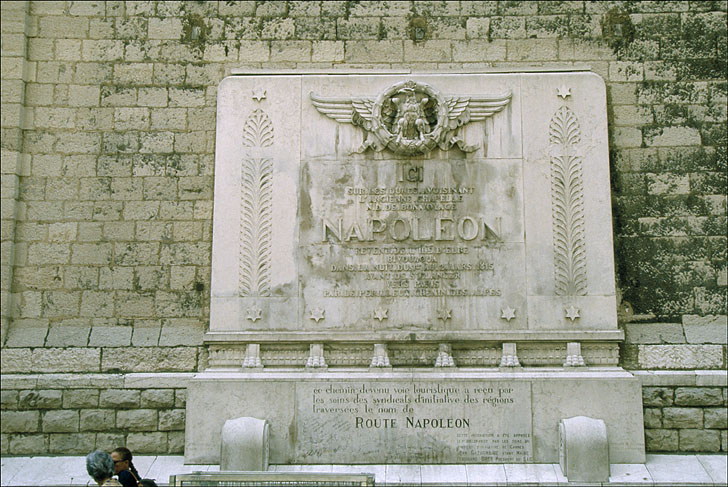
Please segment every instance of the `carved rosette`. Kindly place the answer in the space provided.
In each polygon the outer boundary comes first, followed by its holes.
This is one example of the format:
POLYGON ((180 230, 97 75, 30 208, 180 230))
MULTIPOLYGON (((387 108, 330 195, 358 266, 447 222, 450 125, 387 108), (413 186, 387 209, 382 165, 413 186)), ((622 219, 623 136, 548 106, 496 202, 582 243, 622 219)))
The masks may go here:
POLYGON ((578 152, 578 145, 581 137, 578 119, 568 107, 562 106, 552 117, 549 128, 549 135, 551 147, 551 187, 555 282, 555 294, 562 296, 570 296, 585 295, 587 287, 584 204, 584 186, 582 172, 582 159, 578 152))
MULTIPOLYGON (((266 157, 245 157, 242 162, 241 173, 240 218, 239 295, 249 297, 269 296, 270 292, 270 282, 272 215, 272 192, 273 164, 271 159, 266 157)), ((248 118, 243 128, 243 145, 250 148, 265 148, 273 145, 273 127, 269 117, 260 109, 256 109, 248 118)), ((260 155, 263 151, 257 151, 260 155)))

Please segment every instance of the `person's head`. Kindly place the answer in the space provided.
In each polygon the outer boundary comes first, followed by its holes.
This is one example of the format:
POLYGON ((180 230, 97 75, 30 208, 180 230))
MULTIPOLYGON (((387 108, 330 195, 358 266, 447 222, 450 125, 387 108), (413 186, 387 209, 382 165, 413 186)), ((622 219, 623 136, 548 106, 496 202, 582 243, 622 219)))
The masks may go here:
POLYGON ((108 453, 98 450, 88 454, 86 458, 86 466, 88 474, 99 484, 113 476, 115 472, 114 463, 111 457, 108 453))
POLYGON ((129 470, 131 466, 132 456, 131 452, 128 448, 122 447, 114 449, 111 453, 111 457, 113 460, 114 474, 118 474, 120 472, 125 470, 129 470))

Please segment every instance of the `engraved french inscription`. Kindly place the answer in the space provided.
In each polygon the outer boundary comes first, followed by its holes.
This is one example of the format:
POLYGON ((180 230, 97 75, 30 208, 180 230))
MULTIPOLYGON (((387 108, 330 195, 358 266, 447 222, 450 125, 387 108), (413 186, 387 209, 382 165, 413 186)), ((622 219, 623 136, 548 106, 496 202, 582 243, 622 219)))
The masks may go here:
POLYGON ((344 382, 306 382, 297 385, 297 461, 319 463, 347 463, 376 453, 385 455, 383 463, 526 463, 532 461, 531 398, 530 385, 526 382, 502 381, 348 381, 344 382), (341 438, 356 438, 356 444, 344 451, 336 447, 341 438))

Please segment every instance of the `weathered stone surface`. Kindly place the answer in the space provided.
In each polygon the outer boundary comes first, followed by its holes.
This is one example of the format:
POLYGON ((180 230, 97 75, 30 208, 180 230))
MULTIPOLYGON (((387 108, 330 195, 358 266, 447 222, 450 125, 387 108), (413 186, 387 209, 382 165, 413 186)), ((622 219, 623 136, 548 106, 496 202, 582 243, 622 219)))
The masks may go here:
POLYGON ((76 390, 67 390, 63 391, 63 408, 93 408, 98 406, 99 398, 99 391, 95 389, 80 389, 76 390))
POLYGON ((2 354, 0 354, 0 362, 3 373, 27 373, 31 371, 31 350, 26 348, 16 349, 6 348, 8 349, 3 349, 2 354))
POLYGON ((0 414, 2 419, 0 426, 2 433, 30 433, 40 431, 39 427, 40 413, 37 411, 1 411, 0 414))
POLYGON ((686 337, 688 343, 711 344, 724 344, 728 343, 728 321, 726 315, 712 316, 683 315, 683 325, 686 337))
POLYGON ((677 430, 669 429, 645 429, 646 448, 649 452, 673 452, 678 450, 679 446, 679 436, 677 430))
POLYGON ((697 387, 693 388, 683 387, 679 387, 675 389, 675 405, 686 406, 713 406, 720 405, 724 402, 721 388, 697 387))
POLYGON ((640 366, 648 369, 672 369, 717 368, 722 366, 723 360, 722 347, 719 345, 639 345, 639 362, 640 366))
POLYGON ((679 432, 679 447, 681 451, 692 452, 715 452, 720 451, 720 433, 716 430, 690 429, 681 429, 679 432))
POLYGON ((150 389, 141 391, 141 408, 166 408, 174 406, 175 398, 175 393, 174 389, 150 389))
POLYGON ((73 454, 79 455, 87 454, 95 448, 95 433, 80 433, 68 434, 68 433, 49 434, 49 444, 48 453, 68 455, 73 454))
POLYGON ((682 326, 677 323, 626 323, 624 326, 627 342, 634 344, 667 344, 684 343, 686 342, 682 326))
POLYGON ((184 431, 172 431, 168 433, 168 454, 184 454, 184 431))
POLYGON ((149 409, 136 409, 132 410, 124 410, 116 412, 116 424, 117 428, 128 431, 146 431, 155 430, 157 426, 158 415, 157 410, 149 409))
POLYGON ((169 410, 159 410, 159 431, 175 431, 184 430, 185 424, 185 409, 173 409, 169 410))
POLYGON ((110 349, 105 350, 102 361, 102 370, 106 371, 115 370, 133 372, 139 372, 190 371, 196 368, 197 349, 190 347, 175 347, 173 348, 154 348, 110 349))
POLYGON ((32 353, 32 371, 37 372, 94 372, 98 371, 100 356, 100 350, 96 349, 73 348, 67 349, 57 349, 49 348, 47 349, 35 349, 32 353))
POLYGON ((642 387, 643 404, 646 406, 672 406, 674 399, 674 392, 673 388, 667 387, 642 387))
POLYGON ((0 393, 0 408, 4 410, 9 409, 13 410, 18 408, 18 391, 14 390, 2 390, 0 393))
POLYGON ((728 428, 728 409, 723 407, 719 408, 704 408, 704 429, 724 429, 728 428))
POLYGON ((683 408, 667 407, 663 409, 663 426, 666 428, 702 428, 703 424, 703 410, 699 408, 683 408))
POLYGON ((48 433, 58 433, 77 432, 79 429, 79 412, 75 410, 56 410, 54 411, 47 411, 43 413, 42 422, 42 431, 48 433))
POLYGON ((48 440, 49 435, 41 434, 14 434, 9 436, 9 444, 8 453, 15 455, 30 455, 37 454, 40 452, 46 452, 48 449, 48 440))
POLYGON ((140 404, 140 390, 111 389, 100 391, 99 402, 99 406, 103 408, 138 408, 140 404))
POLYGON ((62 391, 58 390, 25 390, 19 392, 19 409, 49 409, 60 408, 62 405, 62 391))
POLYGON ((112 409, 86 409, 80 411, 80 431, 108 431, 114 429, 115 425, 115 411, 112 409))
POLYGON ((654 429, 658 429, 662 427, 662 412, 660 408, 644 408, 644 424, 645 428, 654 429))
POLYGON ((167 451, 167 432, 152 432, 150 433, 129 433, 126 442, 127 448, 135 452, 142 454, 146 453, 149 454, 163 451, 167 451))

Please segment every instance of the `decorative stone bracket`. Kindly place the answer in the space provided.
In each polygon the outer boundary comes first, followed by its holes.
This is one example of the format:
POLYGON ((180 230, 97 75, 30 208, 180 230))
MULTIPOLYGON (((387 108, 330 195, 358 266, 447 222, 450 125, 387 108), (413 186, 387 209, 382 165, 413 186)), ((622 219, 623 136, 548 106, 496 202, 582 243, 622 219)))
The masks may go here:
POLYGON ((502 354, 500 365, 500 367, 521 367, 517 356, 517 352, 516 343, 503 343, 502 354))
POLYGON ((585 363, 581 353, 581 344, 578 342, 568 342, 567 345, 567 351, 566 360, 563 367, 570 367, 585 366, 585 363))
POLYGON ((452 354, 452 348, 450 344, 443 343, 439 345, 439 349, 438 356, 435 363, 435 367, 455 367, 455 363, 452 354))
POLYGON ((247 344, 246 347, 245 357, 242 364, 242 368, 262 368, 263 366, 260 357, 260 344, 247 344))
POLYGON ((391 367, 390 361, 388 355, 388 350, 386 344, 374 344, 374 349, 370 367, 380 368, 384 368, 391 367))
POLYGON ((317 343, 319 344, 310 344, 310 351, 309 356, 306 363, 306 368, 326 368, 327 366, 324 356, 324 349, 323 344, 317 343))

